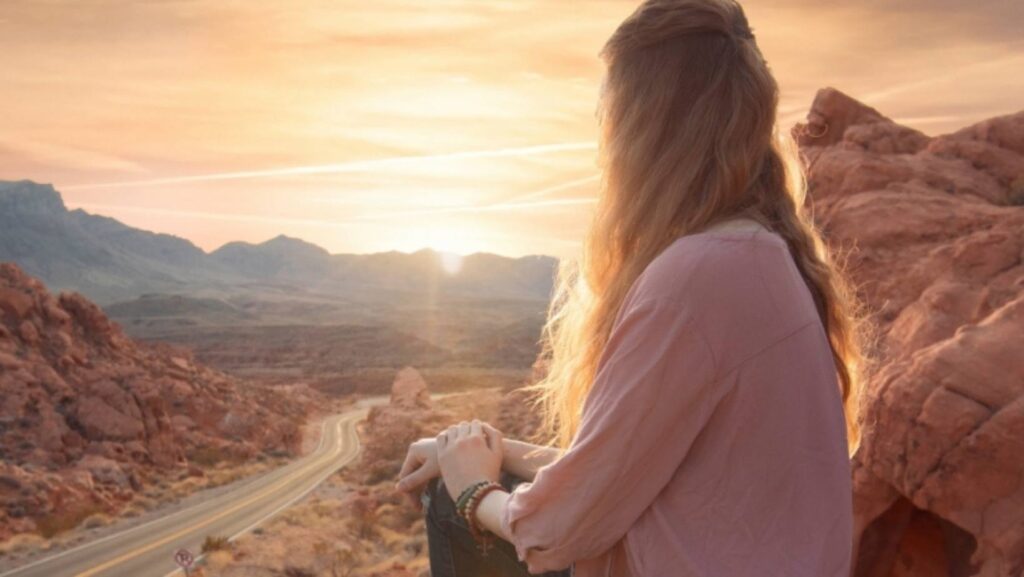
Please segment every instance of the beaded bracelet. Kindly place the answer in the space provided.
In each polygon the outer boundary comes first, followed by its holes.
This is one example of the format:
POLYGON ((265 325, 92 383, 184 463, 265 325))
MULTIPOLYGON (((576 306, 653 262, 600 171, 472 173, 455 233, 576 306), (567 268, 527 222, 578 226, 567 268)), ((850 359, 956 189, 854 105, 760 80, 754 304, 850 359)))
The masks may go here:
POLYGON ((496 483, 490 483, 477 489, 467 505, 466 510, 467 523, 470 524, 472 534, 481 552, 482 556, 487 556, 488 551, 493 546, 494 535, 480 525, 476 512, 484 497, 493 490, 503 489, 502 486, 496 483))
POLYGON ((482 481, 470 486, 460 494, 459 501, 464 504, 460 509, 457 504, 457 510, 466 522, 473 538, 481 552, 482 556, 486 556, 493 543, 493 534, 480 526, 475 512, 485 496, 492 491, 505 489, 500 483, 489 481, 482 481))
POLYGON ((469 499, 477 488, 488 483, 490 481, 484 480, 472 484, 464 489, 460 494, 455 504, 456 509, 461 516, 469 499))

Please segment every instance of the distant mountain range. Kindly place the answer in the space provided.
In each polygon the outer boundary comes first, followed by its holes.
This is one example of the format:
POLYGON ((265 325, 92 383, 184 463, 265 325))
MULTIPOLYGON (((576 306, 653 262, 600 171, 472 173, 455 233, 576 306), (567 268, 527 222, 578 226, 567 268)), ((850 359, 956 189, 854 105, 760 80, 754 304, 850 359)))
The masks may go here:
MULTIPOLYGON (((51 290, 76 290, 104 306, 145 296, 152 305, 152 293, 216 299, 243 294, 313 295, 355 303, 391 301, 397 297, 429 294, 434 299, 548 300, 557 261, 544 255, 509 258, 481 252, 464 257, 461 270, 453 275, 443 272, 438 252, 427 249, 412 253, 390 252, 371 254, 331 254, 319 246, 283 235, 259 244, 232 241, 209 254, 183 238, 133 228, 112 218, 66 209, 60 194, 51 185, 25 181, 0 181, 0 261, 13 261, 31 275, 41 278, 51 290)), ((180 297, 175 301, 161 306, 182 306, 180 297)))

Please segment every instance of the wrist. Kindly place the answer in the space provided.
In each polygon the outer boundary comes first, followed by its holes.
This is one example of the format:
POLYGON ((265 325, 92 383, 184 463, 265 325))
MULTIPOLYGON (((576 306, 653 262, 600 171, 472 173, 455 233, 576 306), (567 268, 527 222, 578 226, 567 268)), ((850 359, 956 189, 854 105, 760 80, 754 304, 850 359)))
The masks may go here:
POLYGON ((456 510, 459 514, 464 516, 465 510, 470 498, 472 498, 474 491, 490 482, 489 480, 483 479, 470 483, 462 487, 455 488, 455 506, 456 510))
POLYGON ((482 554, 486 555, 493 544, 494 534, 483 525, 477 515, 480 506, 483 501, 491 492, 504 491, 504 487, 499 482, 485 480, 474 483, 462 491, 456 504, 456 510, 466 523, 473 538, 482 554))

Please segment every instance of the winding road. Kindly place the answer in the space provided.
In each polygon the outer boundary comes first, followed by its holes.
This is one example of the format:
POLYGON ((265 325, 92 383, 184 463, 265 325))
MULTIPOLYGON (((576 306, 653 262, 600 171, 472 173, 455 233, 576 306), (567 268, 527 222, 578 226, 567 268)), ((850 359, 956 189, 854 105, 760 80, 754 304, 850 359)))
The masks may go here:
POLYGON ((330 475, 353 460, 359 452, 359 440, 354 425, 365 416, 371 402, 357 405, 358 409, 325 419, 319 447, 308 455, 208 500, 151 521, 38 560, 4 573, 0 577, 169 577, 182 574, 173 561, 174 552, 185 547, 197 556, 204 539, 209 535, 236 537, 250 530, 306 495, 330 475))

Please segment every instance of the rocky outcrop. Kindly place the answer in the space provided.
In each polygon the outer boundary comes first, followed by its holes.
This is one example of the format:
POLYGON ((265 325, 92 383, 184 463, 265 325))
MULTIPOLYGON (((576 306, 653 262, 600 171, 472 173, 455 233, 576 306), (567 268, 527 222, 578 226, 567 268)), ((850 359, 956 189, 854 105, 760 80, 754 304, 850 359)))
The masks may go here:
POLYGON ((431 399, 427 383, 415 368, 407 367, 395 374, 389 404, 372 407, 361 426, 360 437, 363 445, 360 465, 352 469, 361 484, 374 485, 386 480, 389 487, 396 481, 410 444, 421 438, 432 438, 449 426, 476 418, 492 424, 499 424, 503 395, 496 394, 494 389, 473 390, 445 395, 436 400, 431 399))
POLYGON ((410 444, 420 438, 435 435, 441 428, 440 422, 451 415, 433 410, 429 392, 425 380, 415 368, 407 367, 397 373, 392 385, 389 404, 370 408, 360 436, 363 441, 362 464, 360 468, 364 473, 363 481, 368 484, 374 484, 383 480, 395 480, 410 444))
POLYGON ((810 192, 816 215, 831 244, 847 254, 850 271, 876 327, 878 365, 867 384, 862 406, 863 442, 854 459, 856 520, 859 537, 857 576, 1012 577, 1024 572, 1024 375, 1024 357, 1020 355, 1024 321, 1024 112, 991 119, 948 135, 929 137, 901 125, 834 89, 820 90, 806 122, 794 131, 808 160, 810 192))
POLYGON ((430 409, 432 404, 425 380, 415 368, 407 367, 399 371, 392 385, 390 401, 391 405, 407 409, 430 409))
POLYGON ((15 532, 39 530, 58 524, 60 529, 93 512, 114 512, 144 486, 172 472, 204 467, 227 461, 241 462, 265 452, 297 451, 305 408, 297 395, 287 396, 268 389, 250 388, 226 375, 196 364, 187 352, 165 346, 139 344, 126 337, 97 306, 78 294, 50 295, 41 283, 11 264, 0 264, 0 513, 0 540, 15 532))

